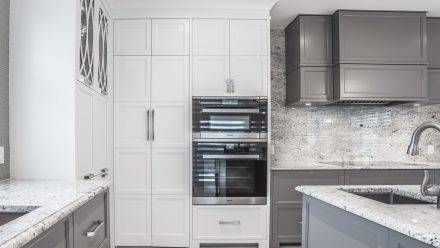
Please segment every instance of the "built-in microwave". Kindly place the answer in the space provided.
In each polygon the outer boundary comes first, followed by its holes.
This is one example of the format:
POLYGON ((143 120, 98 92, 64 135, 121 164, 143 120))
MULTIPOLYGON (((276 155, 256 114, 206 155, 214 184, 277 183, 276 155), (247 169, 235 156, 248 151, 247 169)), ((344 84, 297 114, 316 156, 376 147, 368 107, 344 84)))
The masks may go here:
POLYGON ((193 205, 220 205, 224 204, 229 205, 265 205, 267 202, 267 178, 268 174, 267 159, 267 142, 245 142, 235 141, 225 142, 193 142, 193 164, 192 173, 193 205))
POLYGON ((254 98, 227 98, 205 97, 194 97, 192 108, 193 118, 193 140, 204 139, 260 139, 267 140, 268 117, 267 112, 268 107, 267 98, 262 97, 254 98))

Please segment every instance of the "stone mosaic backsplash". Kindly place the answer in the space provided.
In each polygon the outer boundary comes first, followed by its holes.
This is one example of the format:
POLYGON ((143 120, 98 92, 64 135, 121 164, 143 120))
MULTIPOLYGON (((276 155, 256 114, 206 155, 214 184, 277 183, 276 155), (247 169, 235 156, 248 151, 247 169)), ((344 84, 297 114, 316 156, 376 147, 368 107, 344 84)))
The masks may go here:
POLYGON ((422 135, 420 145, 421 151, 419 156, 408 156, 406 152, 413 130, 422 123, 428 121, 440 122, 440 105, 417 107, 369 107, 337 106, 286 108, 285 103, 286 92, 285 59, 285 41, 284 30, 271 30, 271 58, 272 70, 271 74, 272 106, 272 144, 276 150, 272 157, 272 166, 295 166, 295 164, 312 161, 342 161, 346 162, 365 161, 426 162, 440 162, 440 133, 434 130, 428 130, 422 135), (434 154, 427 154, 427 145, 435 145, 434 154))

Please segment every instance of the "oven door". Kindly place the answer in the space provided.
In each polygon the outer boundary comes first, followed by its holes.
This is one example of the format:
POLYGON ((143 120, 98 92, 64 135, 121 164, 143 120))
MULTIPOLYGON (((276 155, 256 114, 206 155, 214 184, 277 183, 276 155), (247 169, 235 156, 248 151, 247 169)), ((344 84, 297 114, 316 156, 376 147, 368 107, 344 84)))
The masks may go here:
POLYGON ((194 139, 235 139, 239 138, 244 139, 267 139, 267 99, 263 98, 226 99, 212 98, 193 98, 193 129, 194 139))
POLYGON ((194 143, 193 166, 193 205, 219 204, 227 204, 232 205, 237 204, 244 205, 248 204, 259 205, 265 205, 267 201, 267 172, 266 143, 194 143))

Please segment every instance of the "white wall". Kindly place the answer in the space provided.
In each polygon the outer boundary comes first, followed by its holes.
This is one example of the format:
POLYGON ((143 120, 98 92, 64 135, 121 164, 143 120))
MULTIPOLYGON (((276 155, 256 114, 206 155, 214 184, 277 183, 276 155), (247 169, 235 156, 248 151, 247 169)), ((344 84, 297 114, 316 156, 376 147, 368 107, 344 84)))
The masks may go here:
POLYGON ((10 126, 11 166, 11 178, 44 178, 73 179, 75 175, 75 115, 74 106, 75 66, 75 45, 76 1, 72 0, 11 0, 10 25, 10 126))

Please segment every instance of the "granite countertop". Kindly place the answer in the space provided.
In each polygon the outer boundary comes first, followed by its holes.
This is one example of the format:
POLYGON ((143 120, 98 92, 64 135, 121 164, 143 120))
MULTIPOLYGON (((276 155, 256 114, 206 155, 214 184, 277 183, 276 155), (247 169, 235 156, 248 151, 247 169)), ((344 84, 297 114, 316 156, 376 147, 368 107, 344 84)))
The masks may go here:
MULTIPOLYGON (((87 181, 83 180, 73 181, 39 180, 6 180, 0 182, 0 206, 18 206, 21 208, 28 206, 39 207, 29 213, 1 226, 0 227, 0 248, 16 248, 21 247, 34 238, 39 235, 89 201, 96 195, 103 192, 110 187, 111 182, 107 180, 93 180, 87 181)), ((7 207, 0 210, 5 211, 12 207, 7 207)))
POLYGON ((296 190, 317 199, 334 206, 388 228, 435 247, 440 247, 440 210, 436 208, 436 204, 418 205, 390 205, 382 203, 347 192, 347 191, 366 192, 394 192, 415 198, 427 200, 434 203, 436 202, 436 197, 429 197, 420 195, 420 186, 379 186, 375 185, 373 186, 298 186, 296 190))
POLYGON ((440 163, 413 163, 401 162, 379 161, 373 161, 369 162, 303 162, 281 163, 275 163, 271 168, 271 170, 323 170, 372 170, 388 169, 386 170, 395 169, 440 169, 440 163))

